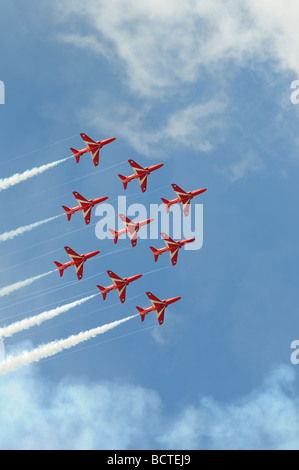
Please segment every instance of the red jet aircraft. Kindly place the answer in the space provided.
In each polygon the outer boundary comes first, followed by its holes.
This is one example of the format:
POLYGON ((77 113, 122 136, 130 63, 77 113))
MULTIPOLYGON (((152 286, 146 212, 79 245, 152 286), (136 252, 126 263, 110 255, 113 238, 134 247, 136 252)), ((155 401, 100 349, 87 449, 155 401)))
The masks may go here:
POLYGON ((144 192, 145 192, 147 188, 147 179, 149 174, 156 170, 157 170, 163 166, 165 165, 163 164, 159 164, 148 167, 143 168, 133 160, 128 160, 129 163, 133 169, 135 173, 134 175, 128 176, 118 175, 122 181, 124 186, 125 191, 128 183, 133 180, 138 178, 143 193, 144 192))
POLYGON ((166 252, 169 252, 173 267, 177 264, 178 254, 180 249, 186 244, 191 243, 195 241, 195 239, 196 238, 177 241, 175 241, 168 236, 167 234, 163 233, 160 234, 165 242, 166 246, 165 248, 157 249, 150 247, 154 255, 155 261, 156 262, 158 261, 158 257, 162 254, 166 252))
POLYGON ((119 237, 126 233, 128 233, 129 236, 131 240, 132 246, 135 247, 137 243, 137 240, 138 232, 140 228, 152 222, 155 219, 150 219, 138 222, 135 223, 122 214, 119 214, 119 216, 122 221, 126 226, 124 229, 117 231, 110 229, 109 230, 113 236, 115 244, 117 243, 119 237))
POLYGON ((161 198, 164 203, 165 204, 167 209, 167 213, 171 212, 170 211, 170 207, 178 203, 182 203, 184 214, 187 217, 189 214, 190 205, 190 201, 196 196, 200 194, 201 194, 207 190, 206 188, 188 192, 186 192, 179 187, 175 184, 171 184, 178 197, 175 199, 170 201, 165 199, 161 198))
POLYGON ((153 306, 144 309, 139 307, 136 307, 139 312, 141 316, 141 321, 143 322, 146 314, 150 313, 151 312, 156 311, 157 316, 159 324, 162 325, 164 321, 164 316, 165 310, 169 305, 178 301, 182 298, 181 297, 177 297, 161 301, 151 293, 149 292, 146 293, 151 302, 153 306))
POLYGON ((106 298, 107 293, 108 293, 113 290, 117 289, 120 299, 121 303, 124 303, 126 299, 126 287, 131 283, 137 280, 143 276, 141 274, 125 278, 121 278, 115 274, 111 271, 107 271, 107 273, 111 279, 113 283, 111 286, 105 287, 98 285, 97 286, 100 290, 103 296, 103 300, 107 299, 106 298))
POLYGON ((99 153, 101 148, 117 139, 115 138, 110 138, 105 140, 99 141, 96 142, 89 137, 86 134, 82 133, 80 135, 84 141, 87 145, 87 147, 81 150, 77 150, 73 148, 69 149, 74 153, 77 164, 80 160, 80 157, 86 153, 91 152, 92 158, 95 166, 98 166, 99 162, 99 153))
POLYGON ((75 191, 73 194, 79 204, 78 206, 71 208, 65 207, 67 206, 62 206, 62 207, 66 212, 68 220, 69 221, 71 220, 71 216, 76 212, 79 211, 83 211, 83 215, 86 225, 90 224, 91 211, 94 206, 108 199, 108 197, 105 197, 89 200, 86 199, 77 192, 75 191))
POLYGON ((78 279, 81 280, 83 275, 83 266, 86 261, 91 258, 99 254, 100 252, 101 251, 96 251, 86 254, 80 255, 78 254, 70 248, 66 246, 67 247, 64 247, 67 253, 70 257, 72 261, 62 264, 61 263, 54 261, 54 262, 58 268, 61 277, 63 276, 64 270, 71 266, 75 266, 76 271, 78 279))

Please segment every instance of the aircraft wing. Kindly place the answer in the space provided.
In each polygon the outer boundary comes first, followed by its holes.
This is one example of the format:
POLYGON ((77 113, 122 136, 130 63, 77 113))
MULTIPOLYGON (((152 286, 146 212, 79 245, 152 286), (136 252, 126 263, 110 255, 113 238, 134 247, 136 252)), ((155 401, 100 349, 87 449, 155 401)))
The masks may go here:
POLYGON ((134 171, 137 176, 140 176, 138 175, 146 170, 134 161, 132 160, 130 160, 128 161, 134 171))
POLYGON ((126 284, 124 284, 118 287, 117 288, 118 294, 120 298, 121 303, 124 303, 126 299, 126 284))
POLYGON ((124 280, 111 271, 107 271, 107 272, 113 283, 115 285, 118 292, 119 298, 120 296, 121 303, 124 303, 126 299, 126 285, 124 282, 124 280))
POLYGON ((158 306, 159 308, 163 306, 163 302, 160 300, 150 292, 148 292, 146 293, 153 306, 157 308, 158 306))
POLYGON ((165 309, 167 307, 162 306, 164 307, 159 308, 158 307, 156 311, 159 324, 162 325, 164 323, 164 319, 165 309))
POLYGON ((86 203, 87 205, 89 201, 86 199, 76 191, 74 191, 73 194, 76 199, 78 203, 81 207, 85 205, 86 203))
POLYGON ((130 229, 128 229, 128 232, 127 232, 131 241, 132 246, 135 247, 137 243, 138 232, 137 230, 133 228, 132 230, 130 229))
POLYGON ((178 256, 179 250, 182 247, 172 239, 166 234, 165 233, 161 233, 161 235, 166 244, 170 251, 169 250, 171 261, 172 261, 172 265, 175 266, 177 263, 178 256))
POLYGON ((132 221, 122 214, 119 214, 119 216, 121 220, 124 224, 124 225, 128 226, 128 225, 132 224, 132 221))
POLYGON ((190 202, 192 198, 189 193, 186 192, 179 187, 175 184, 172 184, 172 186, 177 195, 180 199, 182 204, 183 210, 186 217, 189 215, 190 206, 190 202))
POLYGON ((91 148, 95 146, 96 144, 96 142, 85 134, 83 133, 80 134, 80 135, 83 140, 88 147, 91 148))
POLYGON ((96 142, 85 134, 83 133, 80 134, 80 135, 84 141, 91 153, 93 161, 95 166, 98 166, 99 162, 99 147, 96 142))
POLYGON ((129 160, 129 162, 135 173, 138 177, 142 192, 145 192, 147 188, 147 182, 148 172, 142 167, 134 161, 133 160, 129 160))
POLYGON ((69 247, 66 246, 65 249, 71 260, 72 261, 76 264, 82 261, 82 256, 81 256, 69 247))
POLYGON ((138 224, 137 224, 133 222, 122 214, 119 214, 119 216, 124 224, 126 225, 127 231, 128 234, 131 240, 132 246, 135 247, 137 243, 138 229, 139 228, 138 224))
POLYGON ((173 250, 171 250, 169 251, 172 264, 174 267, 177 263, 178 255, 180 247, 177 247, 173 250))
POLYGON ((70 248, 66 246, 65 249, 68 254, 73 262, 75 267, 78 279, 81 280, 83 275, 83 271, 84 259, 73 250, 70 248))
POLYGON ((108 272, 107 270, 107 273, 111 279, 113 283, 117 286, 118 284, 123 282, 123 279, 116 275, 116 274, 109 270, 108 272))
POLYGON ((148 292, 146 293, 153 306, 155 307, 159 324, 162 325, 164 321, 165 306, 161 300, 160 300, 150 292, 148 292))
POLYGON ((92 208, 90 206, 88 207, 83 207, 82 212, 83 212, 83 216, 86 224, 87 226, 90 222, 91 216, 91 212, 92 208))
POLYGON ((96 149, 91 149, 91 153, 93 161, 95 166, 98 166, 99 162, 99 155, 100 149, 98 148, 94 148, 96 149))
POLYGON ((172 186, 177 195, 180 199, 182 199, 187 196, 188 196, 188 193, 186 192, 178 186, 176 184, 172 184, 172 186))
POLYGON ((148 173, 144 174, 138 177, 139 182, 143 193, 144 192, 145 192, 147 188, 147 182, 148 174, 146 174, 148 173))
POLYGON ((183 211, 186 218, 189 214, 190 208, 190 204, 191 198, 187 199, 186 200, 181 202, 182 203, 183 211))
POLYGON ((76 273, 77 273, 78 280, 81 280, 83 276, 83 270, 84 260, 81 261, 75 264, 76 273))
POLYGON ((91 212, 92 206, 91 208, 90 202, 77 192, 75 191, 73 194, 77 201, 79 205, 82 209, 83 213, 83 215, 86 225, 90 224, 91 212))
POLYGON ((165 243, 169 249, 173 249, 177 247, 178 245, 174 240, 165 233, 162 232, 161 235, 165 243))

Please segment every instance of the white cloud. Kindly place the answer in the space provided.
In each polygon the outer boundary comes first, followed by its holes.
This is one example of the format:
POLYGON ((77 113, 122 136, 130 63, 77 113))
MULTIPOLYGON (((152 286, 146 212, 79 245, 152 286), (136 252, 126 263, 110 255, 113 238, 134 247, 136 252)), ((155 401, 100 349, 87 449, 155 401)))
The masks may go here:
POLYGON ((161 124, 161 116, 158 122, 153 124, 151 129, 144 126, 147 116, 151 111, 150 107, 146 106, 138 112, 132 107, 109 101, 109 105, 105 106, 106 99, 100 92, 95 98, 92 105, 80 111, 80 117, 89 125, 109 134, 117 133, 118 137, 126 139, 129 144, 141 154, 153 156, 164 156, 165 150, 169 155, 169 148, 190 148, 202 152, 210 152, 214 147, 215 133, 219 142, 221 134, 225 133, 228 122, 223 119, 223 115, 226 110, 226 105, 223 99, 214 98, 203 103, 188 105, 177 110, 165 117, 165 121, 161 124), (99 113, 97 109, 105 107, 105 113, 99 113))
POLYGON ((294 383, 295 373, 291 368, 281 367, 272 374, 261 389, 235 402, 224 406, 208 398, 202 399, 199 407, 189 406, 181 415, 180 419, 176 420, 171 431, 164 440, 165 445, 170 444, 174 447, 180 443, 184 447, 188 444, 192 448, 200 442, 207 443, 210 449, 271 449, 275 450, 284 449, 297 449, 299 432, 299 402, 293 389, 290 393, 289 387, 294 383))
POLYGON ((172 91, 185 84, 195 83, 203 72, 215 73, 229 64, 239 67, 253 65, 255 61, 274 61, 278 70, 299 72, 297 54, 299 43, 299 34, 297 23, 299 8, 297 0, 288 0, 284 3, 267 0, 263 2, 256 0, 236 0, 204 2, 199 0, 191 0, 184 2, 172 0, 170 9, 168 1, 129 0, 129 2, 96 0, 89 0, 85 2, 60 0, 60 15, 67 19, 77 17, 76 27, 79 23, 87 24, 90 31, 89 37, 66 33, 64 39, 77 46, 90 48, 101 53, 105 50, 105 56, 114 60, 115 55, 119 58, 131 89, 143 96, 158 96, 172 91))
POLYGON ((88 49, 92 51, 92 52, 99 53, 107 57, 108 59, 108 55, 106 49, 103 47, 101 45, 94 36, 90 36, 74 34, 60 34, 62 35, 57 35, 57 39, 67 44, 70 44, 83 49, 88 49))
POLYGON ((148 441, 146 437, 150 432, 150 427, 155 426, 154 417, 159 415, 160 402, 156 394, 149 390, 145 391, 139 387, 114 383, 104 383, 99 384, 87 383, 82 384, 66 380, 55 386, 38 378, 33 372, 33 368, 22 368, 18 373, 6 375, 6 379, 0 378, 0 394, 2 406, 0 412, 0 440, 2 449, 109 449, 130 447, 134 441, 139 446, 148 441), (146 415, 147 422, 142 421, 146 415))
POLYGON ((263 162, 260 157, 254 154, 248 154, 244 156, 240 156, 239 160, 233 163, 228 164, 225 166, 218 167, 218 171, 224 174, 232 183, 236 181, 244 178, 253 173, 262 171, 265 167, 263 162))
MULTIPOLYGON (((57 36, 59 40, 91 52, 96 60, 104 57, 121 84, 114 97, 110 95, 105 107, 99 100, 99 94, 95 94, 93 102, 84 111, 78 110, 79 116, 90 125, 107 133, 113 130, 138 152, 145 155, 161 155, 181 147, 209 153, 221 144, 226 131, 239 123, 228 121, 230 106, 232 110, 230 116, 237 120, 235 112, 241 112, 242 104, 233 101, 234 89, 230 87, 237 74, 244 70, 255 70, 267 80, 266 87, 275 85, 278 73, 289 80, 297 78, 299 71, 298 59, 299 33, 297 22, 299 7, 297 0, 288 0, 281 2, 250 0, 215 0, 208 2, 200 0, 172 0, 170 9, 168 0, 129 0, 125 2, 114 0, 107 2, 103 0, 72 1, 60 0, 54 7, 65 30, 57 36), (217 98, 221 95, 224 104, 217 98)), ((234 181, 249 173, 260 171, 264 167, 259 158, 240 156, 240 161, 229 165, 229 178, 234 181)), ((272 99, 281 107, 281 95, 272 99)), ((285 89, 290 89, 287 81, 285 89)))
POLYGON ((68 379, 56 385, 44 381, 34 373, 35 368, 27 367, 16 373, 6 375, 0 381, 0 400, 3 405, 0 409, 0 440, 2 449, 212 449, 299 449, 299 401, 297 397, 295 382, 296 377, 294 369, 287 367, 277 368, 268 378, 260 389, 231 403, 219 403, 211 398, 203 398, 171 416, 164 411, 162 401, 157 392, 138 386, 118 382, 82 383, 68 379))
POLYGON ((287 0, 282 2, 267 0, 261 2, 257 0, 247 0, 247 6, 248 10, 252 16, 255 30, 259 31, 260 41, 259 47, 264 51, 265 56, 276 61, 278 70, 290 70, 296 73, 299 72, 298 56, 299 34, 297 18, 299 13, 299 6, 297 0, 287 0))

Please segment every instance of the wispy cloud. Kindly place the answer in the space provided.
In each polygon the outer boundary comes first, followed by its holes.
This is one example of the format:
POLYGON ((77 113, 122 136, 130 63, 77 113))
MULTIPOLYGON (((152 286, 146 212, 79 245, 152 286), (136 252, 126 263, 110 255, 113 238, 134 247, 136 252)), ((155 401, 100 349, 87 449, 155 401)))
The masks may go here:
POLYGON ((157 392, 139 386, 116 382, 82 383, 70 378, 56 385, 43 381, 35 372, 37 368, 27 367, 0 379, 0 397, 5 406, 0 407, 0 421, 7 425, 0 428, 1 449, 174 449, 267 449, 271 450, 288 449, 299 449, 299 402, 296 389, 296 373, 289 367, 278 367, 259 389, 231 403, 221 403, 206 397, 179 410, 170 417, 164 410, 163 403, 157 392))
POLYGON ((295 373, 291 368, 283 367, 276 369, 268 378, 263 386, 259 389, 233 403, 225 404, 218 403, 211 398, 203 398, 198 405, 188 406, 172 423, 171 427, 160 440, 167 448, 205 448, 219 450, 231 449, 235 450, 268 449, 274 450, 285 449, 298 449, 299 425, 299 403, 295 389, 295 373))
MULTIPOLYGON (((96 94, 84 110, 79 110, 78 115, 95 128, 110 132, 114 130, 138 152, 145 155, 161 155, 165 150, 167 141, 169 151, 180 147, 209 153, 223 143, 224 131, 236 126, 239 122, 228 122, 228 112, 231 106, 235 111, 234 90, 230 88, 234 78, 245 69, 275 71, 275 76, 299 72, 297 57, 299 38, 297 25, 298 5, 297 0, 289 0, 287 9, 277 2, 250 0, 228 0, 225 4, 220 0, 207 3, 198 0, 183 2, 173 0, 171 10, 166 0, 148 2, 144 0, 131 0, 123 4, 116 0, 88 0, 83 4, 77 0, 70 2, 62 0, 54 8, 65 28, 57 36, 58 40, 73 46, 89 50, 96 60, 105 59, 127 93, 130 98, 130 105, 122 101, 121 92, 106 98, 96 94)), ((259 161, 241 156, 230 168, 230 179, 235 180, 250 172, 260 171, 259 161)), ((275 97, 276 102, 280 105, 280 97, 275 97)))
POLYGON ((240 156, 239 160, 233 163, 230 163, 226 165, 222 165, 217 167, 219 172, 223 173, 232 183, 242 179, 254 173, 261 172, 265 167, 265 166, 261 158, 256 155, 252 154, 248 154, 244 156, 240 156))
POLYGON ((76 46, 88 48, 109 58, 106 51, 110 51, 111 62, 118 56, 120 66, 130 88, 143 96, 159 96, 171 93, 180 86, 195 83, 202 73, 216 73, 228 65, 239 67, 256 62, 272 61, 277 70, 285 71, 290 70, 299 71, 297 56, 299 38, 296 20, 298 13, 298 4, 296 0, 288 0, 288 8, 278 2, 274 3, 268 0, 262 3, 255 0, 230 0, 224 3, 220 0, 207 3, 200 1, 192 1, 182 2, 173 0, 171 10, 166 0, 148 2, 144 0, 131 0, 125 3, 114 0, 107 2, 103 0, 88 0, 83 4, 77 0, 70 3, 65 0, 59 3, 60 19, 65 18, 71 31, 60 35, 60 39, 76 46), (91 34, 87 36, 74 31, 79 22, 87 25, 91 34))
POLYGON ((219 140, 225 132, 227 125, 224 116, 226 109, 226 104, 224 99, 213 98, 202 103, 195 103, 184 106, 165 117, 164 124, 160 121, 150 129, 145 124, 151 111, 150 107, 146 106, 137 112, 133 107, 110 101, 106 108, 105 114, 98 114, 98 107, 103 105, 104 96, 100 93, 93 101, 91 106, 80 111, 80 117, 84 116, 89 125, 108 133, 113 131, 126 140, 135 150, 144 155, 159 156, 169 154, 169 148, 184 148, 188 147, 194 150, 202 152, 210 152, 214 147, 215 133, 219 140))

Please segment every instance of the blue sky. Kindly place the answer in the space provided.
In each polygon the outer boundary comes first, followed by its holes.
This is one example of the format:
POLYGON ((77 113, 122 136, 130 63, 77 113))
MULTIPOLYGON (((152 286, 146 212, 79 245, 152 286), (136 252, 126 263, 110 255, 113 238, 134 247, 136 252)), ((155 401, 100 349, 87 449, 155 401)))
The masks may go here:
MULTIPOLYGON (((89 197, 109 196, 110 201, 126 193, 129 203, 142 202, 147 206, 173 196, 171 182, 188 189, 209 188, 202 198, 204 214, 204 243, 201 250, 180 252, 178 267, 157 271, 129 286, 127 303, 120 305, 115 293, 108 295, 105 305, 100 297, 39 326, 5 340, 6 354, 14 354, 134 314, 136 305, 149 306, 145 293, 148 289, 163 298, 181 295, 183 300, 167 309, 163 328, 152 315, 142 325, 138 317, 116 329, 68 351, 0 377, 0 448, 5 449, 41 449, 240 448, 298 448, 298 370, 290 363, 290 343, 297 338, 298 223, 297 218, 298 143, 297 132, 299 107, 290 103, 291 81, 298 79, 297 3, 258 1, 201 2, 173 0, 171 10, 167 1, 122 1, 52 2, 21 2, 17 0, 1 6, 1 56, 0 79, 5 83, 6 103, 0 106, 1 138, 0 170, 3 178, 71 155, 68 147, 83 148, 79 134, 85 132, 96 140, 114 136, 118 139, 102 151, 99 169, 95 169, 88 154, 77 166, 72 159, 32 179, 1 192, 1 233, 60 214, 62 205, 73 205, 72 190, 89 197), (151 177, 148 192, 142 196, 136 181, 124 193, 117 173, 130 174, 129 157, 145 165, 165 162, 164 168, 151 177)), ((169 266, 169 258, 165 254, 155 266, 149 245, 163 246, 161 241, 144 240, 133 250, 113 251, 129 247, 126 240, 115 247, 112 240, 97 240, 94 225, 85 228, 80 214, 73 215, 71 223, 62 217, 18 238, 0 244, 1 263, 0 276, 1 287, 54 269, 53 261, 67 261, 63 246, 68 245, 78 252, 101 250, 100 256, 85 265, 84 280, 75 283, 75 273, 69 269, 61 280, 56 272, 0 300, 1 326, 96 292, 96 284, 108 285, 107 268, 124 277, 169 266)), ((93 212, 92 225, 99 220, 93 212)))

